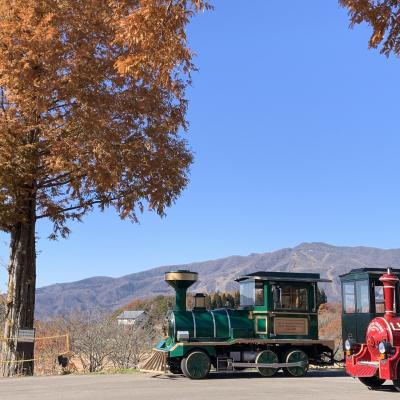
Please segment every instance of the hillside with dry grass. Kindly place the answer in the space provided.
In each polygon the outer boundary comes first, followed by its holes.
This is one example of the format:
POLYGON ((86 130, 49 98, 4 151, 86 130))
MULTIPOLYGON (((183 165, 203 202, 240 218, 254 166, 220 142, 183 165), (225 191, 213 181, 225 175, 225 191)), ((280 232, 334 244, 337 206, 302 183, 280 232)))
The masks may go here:
POLYGON ((332 283, 322 285, 327 295, 329 302, 340 302, 340 294, 339 275, 343 274, 354 268, 369 267, 385 267, 390 266, 400 268, 400 249, 387 250, 364 247, 342 247, 334 246, 323 243, 304 243, 298 246, 267 253, 253 254, 246 256, 233 256, 216 260, 180 265, 175 265, 160 267, 118 278, 102 277, 95 277, 72 283, 62 283, 40 288, 37 292, 36 311, 36 318, 47 318, 52 316, 93 309, 100 309, 104 311, 113 311, 134 300, 162 295, 172 295, 173 291, 164 281, 164 273, 169 270, 188 269, 199 273, 199 281, 189 290, 209 293, 216 292, 232 292, 238 289, 238 284, 234 281, 238 276, 257 271, 307 272, 320 273, 321 277, 332 279, 332 283))

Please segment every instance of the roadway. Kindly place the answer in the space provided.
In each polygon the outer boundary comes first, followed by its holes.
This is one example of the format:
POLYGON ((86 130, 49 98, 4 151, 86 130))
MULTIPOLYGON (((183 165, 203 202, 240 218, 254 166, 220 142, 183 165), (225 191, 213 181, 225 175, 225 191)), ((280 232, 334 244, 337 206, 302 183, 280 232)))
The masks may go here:
POLYGON ((150 400, 210 400, 214 399, 223 400, 269 399, 273 400, 300 399, 309 400, 322 399, 327 400, 341 398, 355 400, 382 399, 397 396, 393 391, 393 386, 384 384, 384 391, 371 391, 356 380, 344 375, 342 371, 332 370, 328 371, 312 371, 302 378, 288 378, 278 374, 275 378, 261 378, 257 373, 245 372, 234 374, 211 374, 209 379, 200 381, 189 380, 181 376, 174 375, 140 374, 142 373, 105 375, 75 375, 0 379, 0 400, 10 400, 109 400, 131 399, 150 400))

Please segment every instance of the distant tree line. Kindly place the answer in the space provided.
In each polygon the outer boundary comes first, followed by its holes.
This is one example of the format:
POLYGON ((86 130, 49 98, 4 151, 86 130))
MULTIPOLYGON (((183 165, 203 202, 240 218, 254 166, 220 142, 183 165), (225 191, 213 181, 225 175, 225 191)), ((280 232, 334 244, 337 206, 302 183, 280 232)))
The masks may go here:
MULTIPOLYGON (((155 321, 161 322, 167 311, 174 307, 175 297, 173 296, 166 296, 160 295, 153 298, 141 299, 136 299, 123 308, 125 310, 145 310, 151 317, 155 321)), ((240 304, 240 293, 238 290, 231 292, 223 292, 217 291, 209 294, 205 294, 206 298, 206 306, 208 309, 229 308, 237 308, 240 304)), ((328 299, 324 289, 317 288, 317 306, 327 303, 328 299)), ((194 294, 189 293, 187 297, 187 306, 189 310, 194 307, 194 294)), ((122 311, 122 308, 114 313, 116 315, 122 311)))
POLYGON ((233 293, 227 292, 220 292, 218 291, 213 293, 206 295, 206 303, 210 309, 216 309, 225 307, 228 308, 237 308, 240 304, 240 295, 239 291, 234 291, 233 293))
MULTIPOLYGON (((147 312, 154 321, 161 321, 164 317, 167 311, 174 308, 175 298, 174 296, 168 296, 160 295, 153 298, 137 299, 133 301, 121 309, 117 310, 114 314, 115 316, 123 310, 143 310, 147 312)), ((240 296, 239 291, 229 292, 223 292, 217 291, 209 294, 205 294, 206 298, 206 306, 210 309, 214 309, 226 307, 229 308, 235 308, 239 306, 240 302, 240 296)), ((187 297, 187 306, 189 310, 194 307, 194 294, 189 293, 187 297)))

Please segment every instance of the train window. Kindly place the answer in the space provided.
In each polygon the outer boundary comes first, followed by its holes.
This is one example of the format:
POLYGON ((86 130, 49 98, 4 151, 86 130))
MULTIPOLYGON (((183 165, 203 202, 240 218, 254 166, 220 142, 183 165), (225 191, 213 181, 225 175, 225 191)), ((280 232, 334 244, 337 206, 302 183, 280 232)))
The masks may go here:
POLYGON ((369 282, 366 280, 359 280, 361 281, 356 281, 356 305, 357 313, 368 313, 370 312, 369 301, 369 282))
POLYGON ((383 286, 375 286, 374 290, 375 304, 375 312, 378 313, 384 313, 385 309, 384 302, 384 297, 383 286))
POLYGON ((274 308, 277 309, 304 311, 308 311, 307 292, 307 288, 303 287, 282 286, 279 291, 280 297, 274 299, 274 308))
POLYGON ((254 305, 255 303, 255 283, 254 281, 251 281, 247 282, 241 282, 240 287, 240 305, 243 306, 247 306, 254 305))
POLYGON ((343 283, 343 308, 345 313, 354 313, 355 311, 355 287, 354 282, 347 282, 343 283))
POLYGON ((255 286, 255 305, 258 306, 263 306, 264 304, 264 283, 261 281, 256 281, 255 286))

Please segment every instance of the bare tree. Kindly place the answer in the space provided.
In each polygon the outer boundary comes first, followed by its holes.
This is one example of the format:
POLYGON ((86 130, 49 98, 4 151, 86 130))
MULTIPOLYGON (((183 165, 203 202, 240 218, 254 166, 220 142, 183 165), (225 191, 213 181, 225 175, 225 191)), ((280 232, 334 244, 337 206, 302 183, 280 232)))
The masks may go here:
POLYGON ((109 318, 97 312, 87 312, 74 315, 68 318, 66 322, 71 336, 71 343, 73 354, 78 357, 85 372, 97 372, 101 371, 106 367, 111 350, 110 342, 111 332, 111 327, 109 318))
POLYGON ((137 368, 139 364, 148 354, 154 343, 157 336, 157 332, 152 324, 149 320, 148 322, 136 325, 124 326, 120 326, 114 324, 113 334, 110 341, 111 351, 109 355, 109 360, 113 363, 114 368, 119 369, 137 368))
POLYGON ((159 334, 154 327, 151 320, 131 326, 119 326, 115 317, 97 312, 88 312, 84 313, 80 313, 64 319, 64 330, 70 332, 71 336, 72 355, 79 359, 85 372, 99 372, 110 367, 121 369, 130 368, 135 368, 143 358, 150 351, 153 344, 159 334))
POLYGON ((4 325, 5 318, 6 314, 6 304, 5 299, 0 293, 0 332, 4 325))

